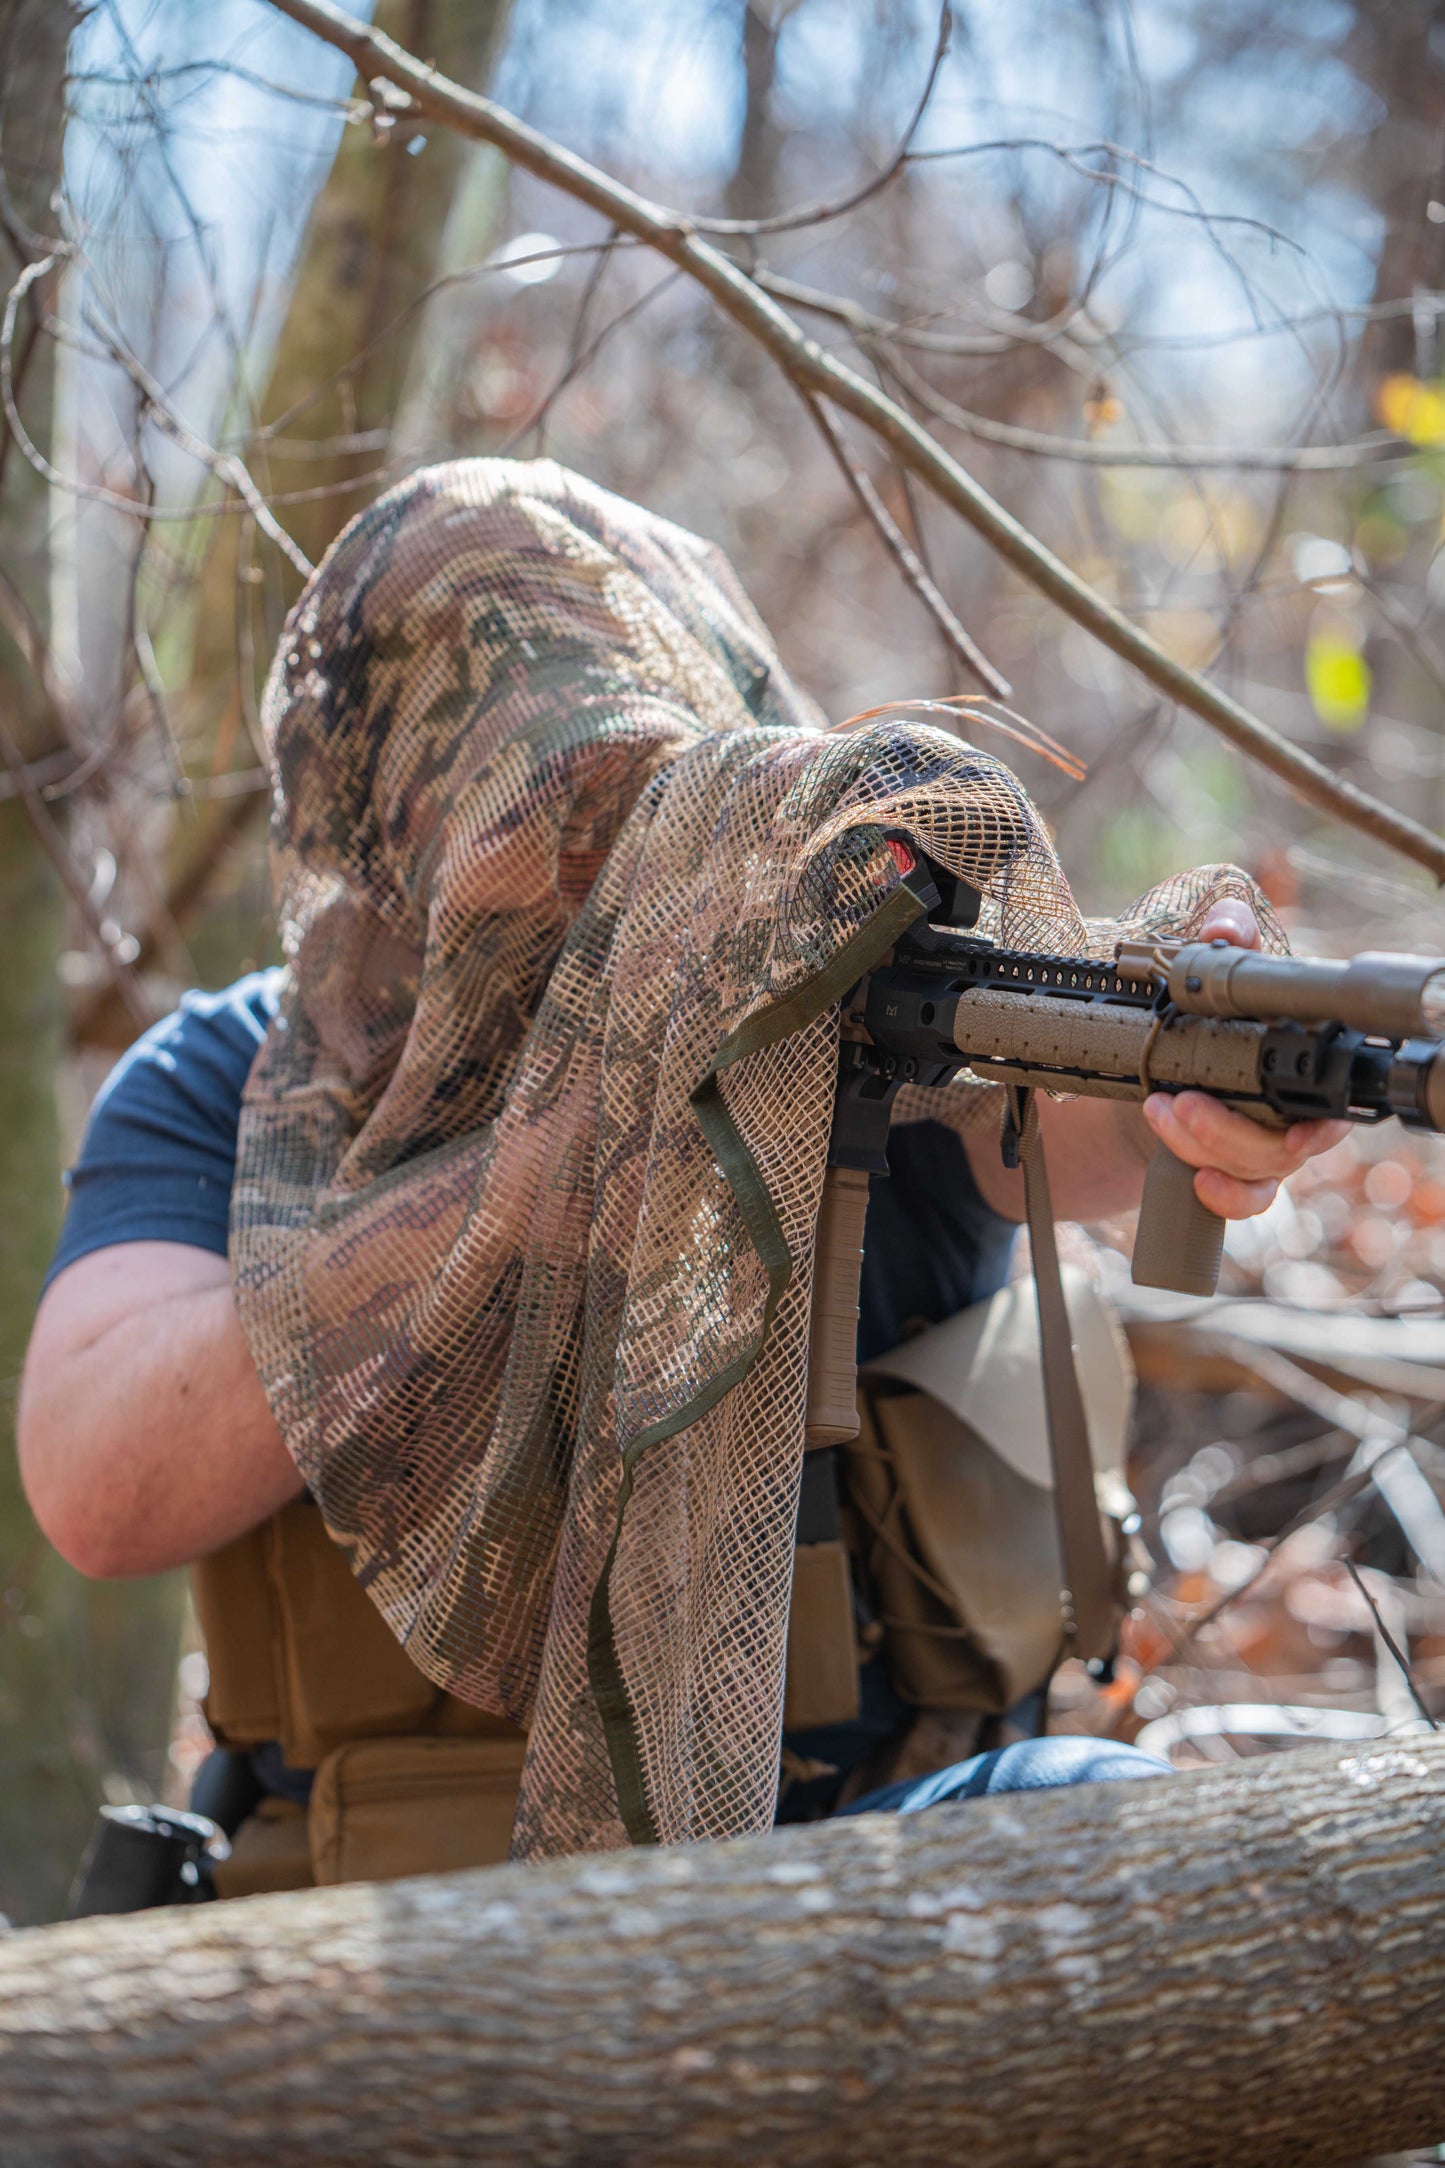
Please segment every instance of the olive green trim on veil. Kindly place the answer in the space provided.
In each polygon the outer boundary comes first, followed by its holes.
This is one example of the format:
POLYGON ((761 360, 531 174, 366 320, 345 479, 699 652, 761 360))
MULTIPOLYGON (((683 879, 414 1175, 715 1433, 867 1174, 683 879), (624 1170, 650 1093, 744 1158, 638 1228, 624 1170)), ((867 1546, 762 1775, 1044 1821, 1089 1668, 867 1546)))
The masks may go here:
POLYGON ((622 1479, 614 1534, 590 1607, 588 1671, 605 1730, 621 1816, 633 1845, 655 1844, 660 1840, 648 1801, 635 1716, 618 1660, 610 1608, 610 1583, 637 1465, 647 1448, 679 1433, 704 1416, 751 1371, 763 1349, 792 1268, 780 1218, 761 1169, 728 1111, 717 1080, 726 1069, 797 1031, 838 1002, 920 916, 923 907, 911 891, 900 886, 825 965, 798 988, 748 1018, 728 1036, 689 1099, 736 1199, 752 1242, 768 1273, 769 1290, 758 1332, 749 1347, 731 1363, 704 1381, 683 1407, 633 1438, 622 1455, 622 1479))

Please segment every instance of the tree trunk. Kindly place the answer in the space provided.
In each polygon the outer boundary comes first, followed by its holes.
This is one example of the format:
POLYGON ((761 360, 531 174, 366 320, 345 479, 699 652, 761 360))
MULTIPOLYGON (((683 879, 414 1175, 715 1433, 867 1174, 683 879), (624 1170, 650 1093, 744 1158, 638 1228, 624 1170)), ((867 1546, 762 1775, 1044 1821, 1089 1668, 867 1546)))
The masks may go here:
MULTIPOLYGON (((394 140, 381 145, 360 125, 347 128, 314 206, 270 372, 264 413, 281 424, 279 441, 251 449, 257 482, 280 493, 326 490, 307 503, 280 503, 277 516, 315 563, 347 520, 400 472, 394 425, 404 382, 419 347, 437 331, 434 304, 419 301, 441 270, 443 235, 469 172, 502 161, 447 129, 431 129, 416 155, 394 140), (364 450, 345 448, 360 436, 364 450)), ((232 518, 217 522, 201 574, 187 681, 176 705, 189 744, 209 744, 209 762, 221 770, 256 759, 242 728, 242 697, 255 698, 300 580, 292 568, 232 518)), ((379 0, 375 25, 469 84, 482 84, 504 34, 511 0, 379 0)), ((232 870, 232 842, 261 827, 268 800, 261 793, 216 809, 198 846, 184 829, 177 833, 167 890, 171 920, 204 919, 210 888, 232 870)), ((221 983, 269 947, 270 914, 261 920, 202 930, 204 982, 221 983)), ((79 1042, 123 1049, 135 1032, 112 988, 103 987, 83 1006, 75 1022, 79 1042)), ((154 925, 142 940, 141 963, 153 962, 158 945, 154 925)))
POLYGON ((906 1817, 864 1817, 722 1847, 634 1853, 72 1924, 0 1941, 0 2085, 8 2158, 38 2168, 205 2163, 511 2163, 672 2168, 681 2162, 864 2168, 967 2161, 969 2168, 1243 2168, 1353 2160, 1445 2137, 1445 1741, 1408 1741, 1355 1754, 1309 1750, 1228 1772, 985 1801, 906 1817))
MULTIPOLYGON (((54 1245, 62 1204, 55 1077, 62 1042, 63 1008, 57 960, 64 943, 64 905, 58 881, 15 800, 0 806, 0 912, 7 930, 0 984, 0 1379, 4 1379, 0 1450, 0 1719, 5 1775, 0 1787, 0 1910, 18 1916, 28 1891, 39 1881, 52 1899, 61 1891, 94 1812, 84 1782, 71 1783, 64 1740, 56 1734, 55 1704, 60 1682, 53 1659, 57 1591, 41 1585, 43 1548, 20 1489, 12 1444, 15 1395, 39 1285, 54 1245)), ((0 672, 0 697, 10 705, 10 690, 0 672)), ((44 1918, 52 1904, 28 1913, 44 1918)))
MULTIPOLYGON (((265 411, 283 430, 282 442, 344 444, 349 437, 385 436, 393 424, 422 313, 415 306, 436 274, 449 208, 477 148, 448 128, 413 129, 402 123, 383 148, 361 127, 348 128, 315 211, 294 286, 294 299, 271 375, 265 411)), ((509 0, 379 0, 375 26, 459 81, 481 86, 508 16, 509 0)), ((376 473, 386 449, 374 444, 288 460, 280 446, 273 449, 272 477, 281 488, 329 486, 336 494, 284 510, 285 523, 314 563, 355 511, 377 494, 376 473)))
MULTIPOLYGON (((65 1003, 59 968, 67 930, 65 896, 18 797, 0 802, 0 923, 5 933, 0 982, 0 1912, 28 1922, 53 1916, 62 1903, 107 1778, 154 1790, 164 1776, 179 1589, 166 1581, 95 1588, 67 1569, 42 1540, 22 1494, 13 1452, 13 1415, 21 1363, 63 1206, 56 1080, 65 1040, 65 1003)), ((0 0, 0 99, 6 174, 21 217, 43 233, 55 228, 50 199, 58 177, 66 50, 77 7, 43 0, 0 0)), ((5 574, 42 626, 53 506, 45 486, 9 444, 0 446, 3 480, 0 513, 5 574)), ((20 649, 0 635, 0 705, 8 737, 28 760, 56 751, 58 726, 20 649)), ((48 442, 52 388, 52 342, 29 345, 28 317, 22 316, 15 363, 20 402, 36 437, 48 442)), ((20 254, 8 233, 0 245, 5 285, 15 276, 20 254)))

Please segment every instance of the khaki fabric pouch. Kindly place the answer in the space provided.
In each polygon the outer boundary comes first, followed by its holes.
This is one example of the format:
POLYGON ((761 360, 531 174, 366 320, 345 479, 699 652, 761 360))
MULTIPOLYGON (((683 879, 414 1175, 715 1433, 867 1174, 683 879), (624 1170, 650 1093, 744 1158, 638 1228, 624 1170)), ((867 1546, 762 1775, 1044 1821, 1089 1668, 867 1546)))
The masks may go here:
MULTIPOLYGON (((1046 1681, 1061 1655, 1061 1573, 1033 1282, 1021 1280, 864 1367, 860 1374, 862 1427, 844 1462, 851 1501, 863 1526, 862 1550, 875 1590, 897 1690, 924 1707, 1002 1712, 1046 1681)), ((1109 1552, 1119 1564, 1122 1603, 1127 1521, 1135 1509, 1123 1474, 1135 1384, 1122 1333, 1085 1273, 1073 1267, 1063 1274, 1109 1552)))
POLYGON ((189 1575, 193 1602, 207 1657, 210 1684, 203 1705, 207 1723, 218 1744, 239 1749, 279 1737, 282 1726, 281 1692, 277 1674, 281 1637, 267 1565, 267 1543, 265 1526, 256 1528, 192 1565, 189 1575))
POLYGON ((437 1688, 417 1669, 351 1571, 346 1555, 329 1535, 320 1510, 307 1499, 285 1509, 266 1525, 268 1563, 280 1627, 279 1668, 284 1720, 281 1737, 287 1761, 297 1766, 316 1766, 328 1750, 361 1735, 421 1730, 439 1696, 437 1688))
POLYGON ((229 1899, 312 1887, 313 1875, 308 1838, 307 1809, 292 1801, 268 1796, 242 1822, 233 1839, 229 1856, 213 1864, 211 1874, 218 1898, 229 1899))
POLYGON ((855 1721, 860 1714, 859 1663, 848 1554, 840 1540, 800 1544, 796 1549, 786 1652, 784 1730, 799 1732, 855 1721))
POLYGON ((314 1767, 324 1753, 352 1735, 421 1729, 441 1696, 405 1653, 350 1570, 345 1554, 329 1535, 316 1504, 303 1498, 191 1569, 192 1590, 211 1675, 204 1713, 218 1743, 241 1748, 276 1738, 292 1767, 314 1767))
POLYGON ((307 1817, 314 1881, 319 1886, 502 1864, 508 1856, 525 1751, 525 1739, 515 1738, 422 1737, 354 1740, 326 1755, 317 1770, 307 1817))
POLYGON ((279 1739, 287 1763, 309 1768, 347 1740, 394 1733, 437 1732, 521 1742, 523 1733, 504 1719, 451 1698, 420 1673, 352 1573, 346 1555, 330 1536, 315 1502, 302 1498, 192 1569, 192 1588, 211 1673, 204 1713, 219 1744, 242 1747, 279 1739))

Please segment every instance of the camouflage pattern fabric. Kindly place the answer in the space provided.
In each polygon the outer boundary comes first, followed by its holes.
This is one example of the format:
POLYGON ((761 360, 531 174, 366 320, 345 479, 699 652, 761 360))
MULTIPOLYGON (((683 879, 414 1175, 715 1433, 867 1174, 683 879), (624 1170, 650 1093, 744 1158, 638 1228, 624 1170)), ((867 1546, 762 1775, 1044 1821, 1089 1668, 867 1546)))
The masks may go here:
MULTIPOLYGON (((291 614, 264 701, 275 772, 274 834, 287 973, 280 1012, 246 1089, 231 1226, 239 1313, 276 1418, 333 1536, 412 1658, 441 1687, 531 1728, 514 1848, 520 1857, 727 1836, 768 1826, 773 1812, 802 1430, 812 1246, 831 1111, 840 997, 916 914, 881 832, 895 826, 986 893, 989 929, 1017 945, 1107 949, 1121 927, 1082 921, 1028 795, 1001 763, 933 727, 885 721, 833 736, 787 677, 730 568, 714 549, 546 462, 465 461, 419 473, 359 516, 339 539, 291 614)), ((1258 894, 1234 869, 1212 869, 1144 899, 1127 930, 1190 931, 1218 893, 1258 894)))

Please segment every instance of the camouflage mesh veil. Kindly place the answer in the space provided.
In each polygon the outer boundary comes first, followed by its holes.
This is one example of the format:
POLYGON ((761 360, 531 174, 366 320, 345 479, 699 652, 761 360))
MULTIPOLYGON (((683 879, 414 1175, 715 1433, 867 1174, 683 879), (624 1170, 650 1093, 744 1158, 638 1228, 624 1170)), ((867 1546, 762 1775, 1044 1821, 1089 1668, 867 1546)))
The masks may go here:
MULTIPOLYGON (((1119 929, 1084 925, 1025 791, 999 762, 932 728, 883 722, 832 737, 790 682, 726 562, 711 548, 549 464, 467 461, 417 474, 348 527, 294 609, 266 694, 287 976, 279 1015, 247 1086, 233 1208, 232 1257, 242 1321, 284 1437, 355 1571, 423 1672, 458 1695, 530 1726, 515 1849, 525 1855, 727 1836, 772 1820, 802 1427, 812 1242, 830 1117, 840 996, 915 913, 880 830, 895 825, 985 891, 994 931, 1016 945, 1104 946, 1119 929)), ((1214 894, 1255 891, 1227 868, 1146 898, 1130 927, 1188 930, 1214 894)))

